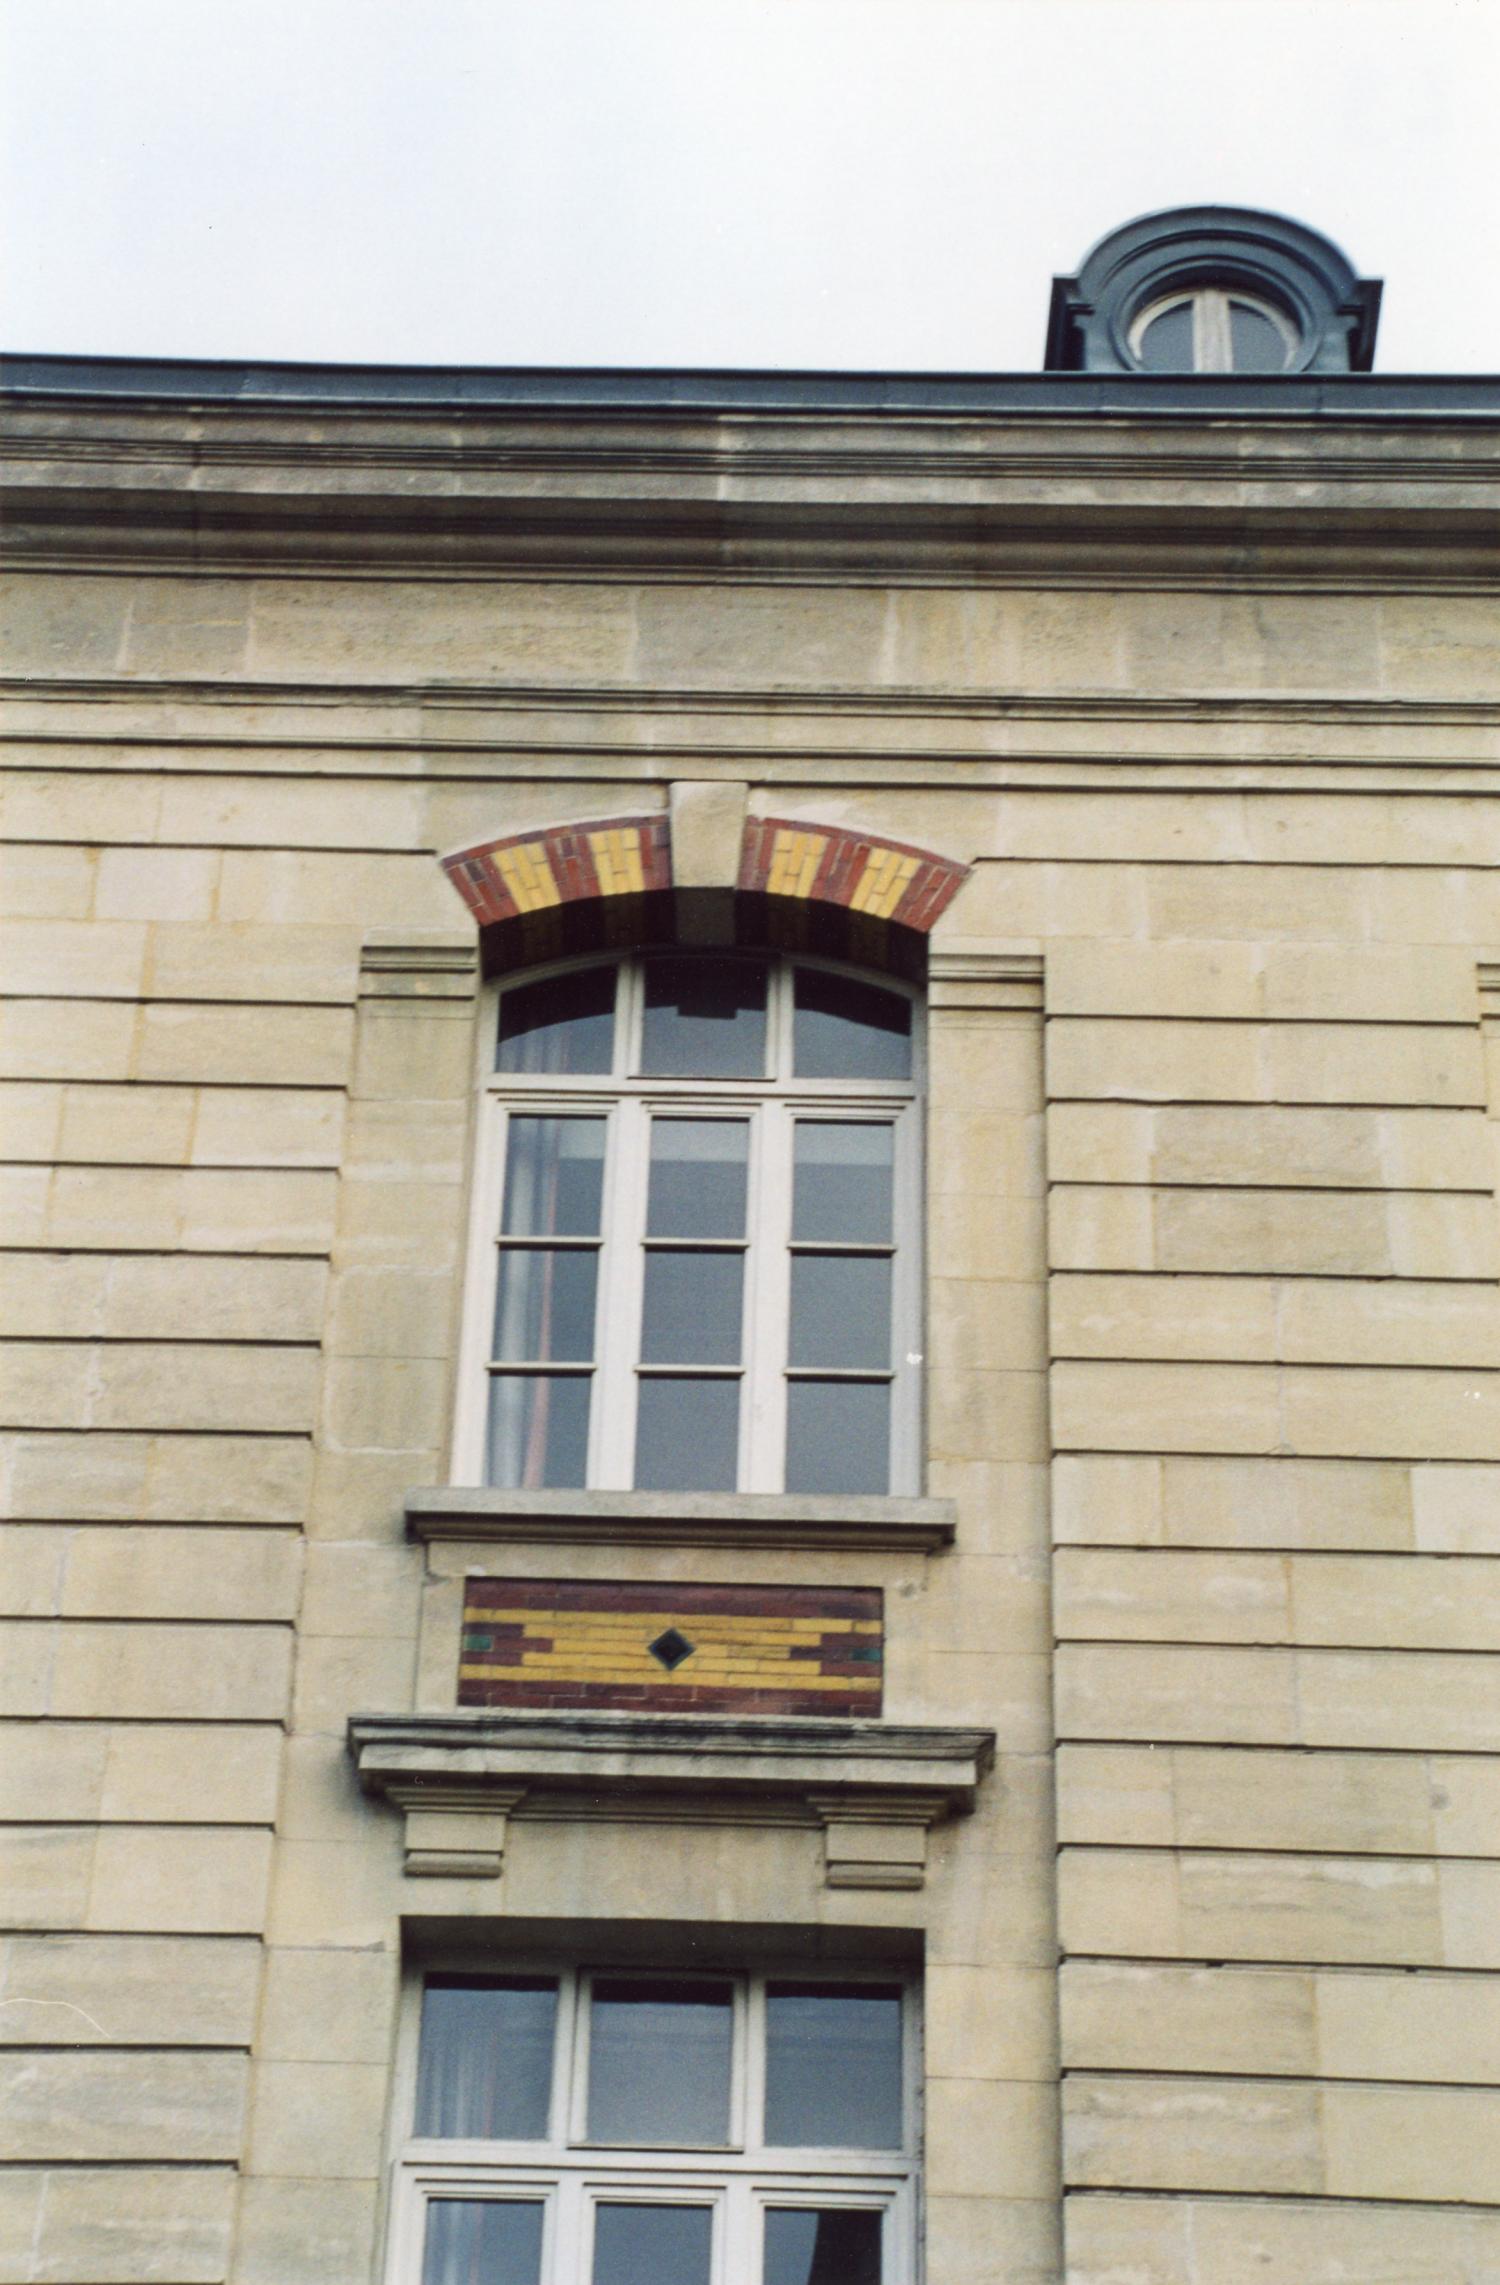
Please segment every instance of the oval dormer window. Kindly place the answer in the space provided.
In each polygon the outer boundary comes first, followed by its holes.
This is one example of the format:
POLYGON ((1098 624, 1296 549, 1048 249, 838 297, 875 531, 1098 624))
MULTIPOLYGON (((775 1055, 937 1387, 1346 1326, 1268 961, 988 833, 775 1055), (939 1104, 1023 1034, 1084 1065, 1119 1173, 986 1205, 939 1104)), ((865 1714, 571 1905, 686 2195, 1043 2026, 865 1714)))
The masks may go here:
POLYGON ((1160 298, 1142 311, 1130 328, 1129 346, 1142 371, 1162 373, 1281 373, 1289 367, 1299 346, 1297 333, 1284 313, 1271 304, 1237 291, 1216 287, 1201 287, 1160 298))

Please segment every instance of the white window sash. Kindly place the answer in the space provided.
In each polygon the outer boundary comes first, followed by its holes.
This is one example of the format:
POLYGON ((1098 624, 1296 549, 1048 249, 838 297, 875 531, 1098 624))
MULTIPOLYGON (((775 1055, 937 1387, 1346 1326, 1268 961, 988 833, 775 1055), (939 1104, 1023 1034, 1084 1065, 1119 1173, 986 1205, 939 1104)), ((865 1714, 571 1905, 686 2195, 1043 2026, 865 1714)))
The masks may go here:
POLYGON ((914 994, 912 1082, 797 1080, 791 1076, 794 966, 837 969, 836 964, 788 957, 773 966, 767 1019, 774 1079, 762 1082, 631 1077, 627 1068, 639 1030, 644 992, 642 961, 627 957, 620 965, 612 1073, 570 1076, 495 1073, 497 991, 488 993, 479 1033, 479 1110, 450 1468, 453 1483, 480 1487, 486 1482, 492 1335, 500 1257, 499 1234, 506 1132, 512 1116, 602 1116, 608 1122, 588 1458, 588 1484, 605 1492, 629 1490, 634 1484, 651 1118, 671 1114, 747 1118, 751 1127, 737 1487, 748 1493, 780 1493, 785 1481, 793 1137, 796 1118, 867 1119, 894 1124, 890 1492, 896 1496, 920 1491, 922 1443, 922 1196, 920 1103, 925 1053, 920 999, 914 994))

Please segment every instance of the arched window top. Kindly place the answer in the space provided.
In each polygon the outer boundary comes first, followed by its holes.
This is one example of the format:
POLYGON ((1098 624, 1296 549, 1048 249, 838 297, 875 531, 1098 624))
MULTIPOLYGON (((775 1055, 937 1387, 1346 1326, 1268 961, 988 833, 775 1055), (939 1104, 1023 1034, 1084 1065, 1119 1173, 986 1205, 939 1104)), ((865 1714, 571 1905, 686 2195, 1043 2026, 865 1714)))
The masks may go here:
POLYGON ((518 973, 493 986, 455 1475, 508 1488, 875 1495, 919 1489, 919 1095, 923 1054, 921 997, 909 986, 812 956, 676 946, 518 973))
POLYGON ((913 1082, 913 995, 899 986, 859 976, 831 963, 735 951, 693 951, 677 947, 610 962, 578 962, 506 983, 500 989, 495 1070, 511 1080, 606 1079, 622 1085, 686 1080, 772 1086, 811 1081, 909 1087, 913 1082))
POLYGON ((920 975, 928 933, 962 885, 969 868, 936 852, 846 825, 777 817, 748 817, 715 880, 678 878, 669 817, 661 812, 533 829, 470 845, 446 855, 442 866, 482 930, 491 968, 528 966, 588 949, 674 940, 794 944, 869 966, 920 975))
POLYGON ((1149 301, 1130 326, 1128 338, 1131 350, 1142 371, 1170 373, 1202 372, 1271 374, 1286 371, 1298 354, 1301 337, 1289 314, 1267 299, 1233 287, 1202 285, 1149 301))

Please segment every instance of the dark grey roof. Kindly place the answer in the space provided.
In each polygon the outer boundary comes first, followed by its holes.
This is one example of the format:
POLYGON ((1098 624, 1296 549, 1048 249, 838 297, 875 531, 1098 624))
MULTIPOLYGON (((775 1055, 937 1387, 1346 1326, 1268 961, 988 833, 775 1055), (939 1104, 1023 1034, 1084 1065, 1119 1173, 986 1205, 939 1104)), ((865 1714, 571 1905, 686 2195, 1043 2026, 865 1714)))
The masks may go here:
POLYGON ((1500 375, 1410 375, 1330 374, 1260 378, 1233 375, 860 373, 650 368, 443 367, 270 363, 16 354, 0 357, 0 390, 34 399, 341 407, 373 411, 469 409, 516 414, 722 412, 1162 418, 1166 419, 1493 420, 1500 418, 1500 375))

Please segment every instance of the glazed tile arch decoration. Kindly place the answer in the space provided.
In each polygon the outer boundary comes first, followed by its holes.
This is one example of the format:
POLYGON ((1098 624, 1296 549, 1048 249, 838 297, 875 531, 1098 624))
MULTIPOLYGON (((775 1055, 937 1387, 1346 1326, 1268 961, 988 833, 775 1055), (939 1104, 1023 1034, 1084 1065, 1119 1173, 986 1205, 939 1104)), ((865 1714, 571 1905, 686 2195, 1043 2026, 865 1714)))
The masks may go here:
MULTIPOLYGON (((646 815, 579 822, 514 834, 462 848, 442 858, 442 866, 479 926, 525 920, 567 906, 648 895, 674 888, 670 825, 665 811, 646 815)), ((843 826, 771 817, 746 820, 735 887, 744 892, 833 907, 927 935, 966 879, 969 868, 935 852, 843 826)))

